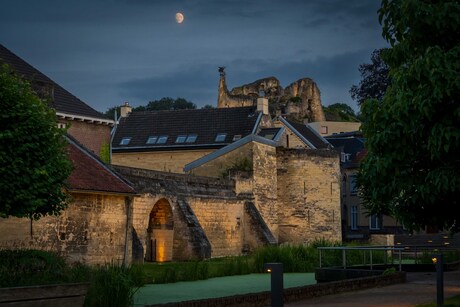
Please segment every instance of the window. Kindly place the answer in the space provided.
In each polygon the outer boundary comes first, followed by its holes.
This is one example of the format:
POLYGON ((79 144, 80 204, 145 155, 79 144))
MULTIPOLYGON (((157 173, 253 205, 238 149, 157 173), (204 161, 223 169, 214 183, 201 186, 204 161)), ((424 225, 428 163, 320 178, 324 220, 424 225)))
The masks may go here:
POLYGON ((369 228, 372 229, 376 230, 381 228, 382 223, 381 216, 374 214, 369 217, 369 228))
POLYGON ((66 128, 66 124, 64 123, 58 123, 57 125, 59 129, 65 129, 66 128))
POLYGON ((149 136, 147 140, 146 144, 155 144, 157 142, 158 138, 158 136, 149 136))
POLYGON ((357 190, 356 179, 356 175, 353 175, 349 176, 349 187, 350 195, 357 195, 357 190))
POLYGON ((130 143, 131 137, 123 137, 121 141, 120 140, 120 145, 128 145, 130 143))
POLYGON ((192 143, 196 142, 197 138, 197 135, 195 134, 190 134, 192 135, 188 135, 185 142, 188 143, 192 143))
POLYGON ((165 144, 167 142, 168 138, 168 136, 164 135, 161 136, 160 135, 157 141, 157 144, 165 144))
POLYGON ((326 126, 321 126, 320 131, 321 134, 328 134, 328 127, 326 126))
POLYGON ((358 206, 351 206, 350 219, 350 223, 351 229, 355 230, 358 229, 358 206))
POLYGON ((217 135, 215 139, 215 142, 224 142, 226 138, 227 134, 225 133, 221 133, 217 134, 217 135))
POLYGON ((350 158, 351 154, 346 153, 342 152, 341 153, 341 162, 346 162, 350 160, 350 158))
POLYGON ((176 139, 175 143, 184 143, 186 141, 187 137, 187 135, 179 135, 176 139))
POLYGON ((234 135, 233 139, 232 140, 232 141, 236 141, 241 139, 242 135, 234 135))

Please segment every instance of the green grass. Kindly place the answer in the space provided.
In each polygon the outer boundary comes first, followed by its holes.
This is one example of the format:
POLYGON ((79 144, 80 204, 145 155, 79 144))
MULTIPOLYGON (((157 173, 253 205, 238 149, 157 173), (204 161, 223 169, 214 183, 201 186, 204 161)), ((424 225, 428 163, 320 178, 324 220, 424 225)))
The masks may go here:
MULTIPOLYGON (((460 295, 458 295, 444 300, 444 307, 456 307, 460 306, 460 295)), ((436 307, 437 305, 434 301, 433 303, 419 304, 414 307, 436 307)))

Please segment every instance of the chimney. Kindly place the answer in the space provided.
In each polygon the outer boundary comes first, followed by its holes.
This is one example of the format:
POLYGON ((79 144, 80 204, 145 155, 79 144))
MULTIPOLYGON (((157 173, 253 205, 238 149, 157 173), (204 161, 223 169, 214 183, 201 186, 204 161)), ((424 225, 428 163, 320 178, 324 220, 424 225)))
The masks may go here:
POLYGON ((268 99, 266 98, 257 98, 257 111, 262 112, 263 115, 267 115, 269 114, 268 103, 268 99))
POLYGON ((130 112, 131 114, 132 109, 132 108, 133 107, 129 106, 129 102, 125 102, 123 106, 120 107, 120 116, 123 117, 127 117, 130 112))

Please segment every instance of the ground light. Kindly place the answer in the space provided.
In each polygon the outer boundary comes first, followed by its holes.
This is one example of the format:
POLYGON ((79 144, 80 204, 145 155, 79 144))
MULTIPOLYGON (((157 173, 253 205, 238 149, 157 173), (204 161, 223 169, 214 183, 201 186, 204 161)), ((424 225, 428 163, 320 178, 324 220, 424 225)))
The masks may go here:
POLYGON ((436 265, 437 279, 437 305, 438 307, 442 307, 444 304, 444 290, 443 269, 443 255, 441 254, 434 254, 432 260, 435 265, 436 265))
POLYGON ((283 291, 284 287, 283 282, 283 263, 265 263, 264 268, 265 272, 271 273, 271 307, 284 307, 283 295, 283 291))

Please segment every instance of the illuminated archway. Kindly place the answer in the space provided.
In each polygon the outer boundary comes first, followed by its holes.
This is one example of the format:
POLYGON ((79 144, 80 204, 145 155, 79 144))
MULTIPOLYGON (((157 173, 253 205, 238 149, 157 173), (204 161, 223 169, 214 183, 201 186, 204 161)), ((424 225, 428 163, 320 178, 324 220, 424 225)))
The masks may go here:
POLYGON ((148 234, 147 238, 146 259, 148 261, 156 261, 158 262, 171 261, 173 256, 174 221, 172 209, 170 203, 165 199, 160 199, 153 207, 149 216, 149 226, 147 230, 148 234))

